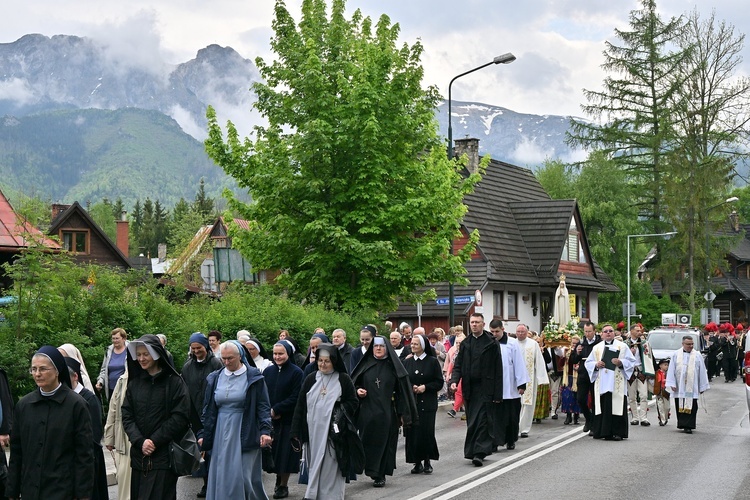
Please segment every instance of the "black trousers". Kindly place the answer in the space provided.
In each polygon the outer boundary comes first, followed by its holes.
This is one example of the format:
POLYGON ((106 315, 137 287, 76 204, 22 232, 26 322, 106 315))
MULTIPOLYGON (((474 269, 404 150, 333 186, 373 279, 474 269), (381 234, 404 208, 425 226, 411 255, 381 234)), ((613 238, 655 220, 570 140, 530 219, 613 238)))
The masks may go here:
POLYGON ((577 400, 581 413, 589 425, 593 420, 593 415, 591 410, 588 405, 589 396, 593 397, 594 386, 591 382, 589 377, 588 372, 583 373, 579 372, 577 383, 577 400))

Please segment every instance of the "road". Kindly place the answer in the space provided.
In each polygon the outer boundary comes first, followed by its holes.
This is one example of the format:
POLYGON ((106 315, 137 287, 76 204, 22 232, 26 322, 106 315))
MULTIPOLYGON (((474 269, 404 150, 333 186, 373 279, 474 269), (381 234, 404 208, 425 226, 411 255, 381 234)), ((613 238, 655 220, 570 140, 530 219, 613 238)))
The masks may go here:
MULTIPOLYGON (((436 430, 442 459, 432 463, 435 471, 432 475, 410 475, 411 465, 404 463, 403 438, 399 442, 397 470, 382 489, 372 488, 372 481, 365 477, 346 486, 346 499, 415 499, 486 498, 538 499, 549 496, 557 499, 603 498, 676 499, 750 499, 750 470, 747 466, 750 443, 750 427, 743 385, 739 381, 728 384, 715 378, 711 389, 705 393, 705 408, 699 409, 696 431, 691 436, 677 431, 674 416, 665 428, 658 426, 654 407, 649 410, 650 427, 631 426, 629 439, 619 442, 593 440, 582 433, 582 426, 564 426, 562 418, 533 425, 529 438, 519 440, 515 451, 503 450, 487 458, 484 467, 476 468, 463 458, 462 449, 466 423, 447 416, 443 407, 439 411, 436 430)), ((202 484, 201 479, 181 478, 178 483, 178 500, 194 499, 202 484)), ((289 498, 303 499, 305 486, 297 485, 292 475, 289 498)), ((266 489, 270 497, 273 491, 274 477, 264 474, 266 489)), ((116 498, 116 487, 110 487, 110 498, 116 498)))

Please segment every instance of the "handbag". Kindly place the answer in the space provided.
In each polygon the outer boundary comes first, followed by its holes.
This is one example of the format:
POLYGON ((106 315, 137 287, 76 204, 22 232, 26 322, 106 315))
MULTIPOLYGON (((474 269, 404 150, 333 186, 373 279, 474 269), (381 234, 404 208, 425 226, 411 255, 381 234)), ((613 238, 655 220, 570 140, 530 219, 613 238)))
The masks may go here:
POLYGON ((276 473, 275 464, 271 445, 263 448, 261 448, 262 456, 262 470, 267 473, 276 473))
POLYGON ((307 455, 306 450, 306 445, 303 445, 302 454, 300 461, 300 464, 298 478, 298 483, 303 485, 307 485, 309 480, 309 470, 308 463, 306 459, 307 455))
POLYGON ((170 466, 173 472, 178 476, 185 476, 193 474, 200 466, 201 454, 196 438, 192 430, 189 429, 179 442, 171 441, 169 445, 170 466))

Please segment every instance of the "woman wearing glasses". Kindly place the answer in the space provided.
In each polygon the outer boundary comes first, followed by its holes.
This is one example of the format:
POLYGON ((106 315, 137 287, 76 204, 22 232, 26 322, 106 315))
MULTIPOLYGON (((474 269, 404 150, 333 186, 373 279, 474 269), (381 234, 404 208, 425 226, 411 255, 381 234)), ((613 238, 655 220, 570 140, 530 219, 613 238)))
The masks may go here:
POLYGON ((131 499, 176 499, 176 487, 178 476, 170 469, 169 442, 181 440, 189 428, 190 401, 186 385, 169 362, 165 349, 156 335, 145 335, 127 345, 127 369, 129 378, 124 401, 121 409, 123 426, 131 444, 131 499))

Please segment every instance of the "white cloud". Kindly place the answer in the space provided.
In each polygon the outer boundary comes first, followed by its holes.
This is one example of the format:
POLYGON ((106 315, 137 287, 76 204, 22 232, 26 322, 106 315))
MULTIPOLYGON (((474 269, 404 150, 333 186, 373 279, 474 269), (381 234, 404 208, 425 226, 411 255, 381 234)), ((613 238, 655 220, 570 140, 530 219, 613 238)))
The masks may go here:
POLYGON ((16 77, 0 81, 0 100, 7 100, 14 101, 20 105, 25 105, 36 101, 36 97, 33 92, 27 81, 20 78, 16 77))

